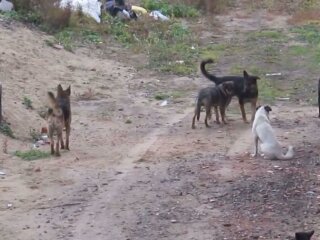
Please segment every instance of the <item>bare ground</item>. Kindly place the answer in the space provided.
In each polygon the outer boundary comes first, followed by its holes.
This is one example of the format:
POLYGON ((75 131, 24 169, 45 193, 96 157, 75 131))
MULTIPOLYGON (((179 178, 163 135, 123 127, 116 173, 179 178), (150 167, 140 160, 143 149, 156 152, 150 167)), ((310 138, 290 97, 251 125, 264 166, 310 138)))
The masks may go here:
MULTIPOLYGON (((213 125, 212 129, 206 129, 201 120, 195 130, 191 130, 192 106, 197 88, 211 84, 202 78, 173 77, 161 76, 145 71, 138 71, 131 62, 107 49, 92 49, 80 48, 75 54, 51 48, 44 43, 49 36, 18 24, 1 21, 0 26, 0 68, 4 90, 4 114, 19 139, 28 139, 30 127, 38 129, 46 124, 34 110, 27 110, 22 103, 22 98, 26 96, 32 99, 35 109, 41 109, 46 103, 46 91, 55 89, 57 84, 72 85, 72 106, 73 116, 71 142, 71 152, 62 152, 62 157, 26 162, 11 155, 16 149, 30 149, 30 141, 8 140, 8 154, 0 154, 0 169, 7 173, 0 180, 0 228, 1 240, 58 239, 146 239, 289 239, 296 230, 316 229, 316 237, 319 236, 320 191, 319 184, 320 177, 319 146, 317 110, 313 107, 284 102, 274 102, 271 118, 280 140, 285 146, 292 144, 297 152, 295 159, 288 161, 272 161, 250 158, 251 142, 250 126, 242 122, 235 100, 228 111, 229 125, 223 126, 213 125), (186 95, 162 107, 151 96, 156 90, 169 91, 184 91, 186 95), (82 100, 79 96, 91 89, 95 92, 92 99, 82 100)), ((285 28, 285 20, 273 17, 262 11, 251 18, 244 18, 245 13, 239 9, 226 16, 220 16, 217 20, 227 24, 221 29, 220 39, 234 37, 238 31, 257 29, 263 26, 285 28)), ((0 136, 1 143, 6 138, 0 136)))

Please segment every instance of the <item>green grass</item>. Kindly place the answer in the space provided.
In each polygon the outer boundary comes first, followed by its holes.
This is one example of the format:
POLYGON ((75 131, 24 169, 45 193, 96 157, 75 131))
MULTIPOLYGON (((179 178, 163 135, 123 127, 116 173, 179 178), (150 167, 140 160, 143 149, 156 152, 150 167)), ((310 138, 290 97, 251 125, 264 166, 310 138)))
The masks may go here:
POLYGON ((289 54, 295 56, 305 56, 310 54, 310 50, 307 46, 297 45, 292 45, 294 46, 290 46, 288 49, 289 54))
POLYGON ((316 24, 309 24, 311 25, 306 25, 298 27, 294 27, 291 31, 297 35, 297 39, 301 41, 315 46, 320 44, 320 26, 316 24))
POLYGON ((26 108, 29 109, 33 109, 32 100, 29 98, 25 96, 23 99, 23 100, 22 104, 25 105, 26 108))
POLYGON ((16 151, 14 154, 14 155, 19 157, 24 160, 33 161, 31 160, 36 160, 44 158, 48 158, 50 155, 50 153, 48 152, 41 151, 39 150, 33 149, 31 150, 22 152, 20 151, 16 151))
POLYGON ((12 138, 14 138, 14 136, 13 132, 8 123, 3 122, 3 123, 0 124, 0 132, 3 134, 12 138))
POLYGON ((163 93, 156 93, 154 97, 156 100, 164 100, 169 98, 170 96, 170 95, 163 93))
POLYGON ((274 86, 273 85, 271 81, 271 80, 266 79, 262 78, 259 80, 258 80, 259 98, 272 103, 277 97, 282 97, 286 94, 282 91, 281 91, 274 86))
POLYGON ((182 18, 183 17, 197 17, 201 14, 200 13, 197 9, 191 6, 181 3, 173 3, 169 1, 163 0, 142 0, 140 5, 150 11, 154 10, 158 10, 163 14, 170 17, 182 18))
POLYGON ((210 58, 214 60, 214 61, 218 61, 218 60, 226 51, 228 47, 226 44, 211 44, 213 45, 209 45, 206 47, 201 49, 200 54, 201 58, 204 59, 210 58))

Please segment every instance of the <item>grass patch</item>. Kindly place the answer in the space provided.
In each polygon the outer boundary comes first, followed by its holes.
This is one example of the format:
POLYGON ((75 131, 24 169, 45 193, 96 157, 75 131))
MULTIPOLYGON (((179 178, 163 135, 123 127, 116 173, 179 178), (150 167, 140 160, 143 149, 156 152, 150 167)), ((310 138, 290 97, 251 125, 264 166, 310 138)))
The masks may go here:
POLYGON ((311 24, 309 25, 305 25, 300 27, 296 27, 292 29, 292 32, 296 34, 297 34, 297 39, 303 42, 307 43, 311 45, 319 45, 320 43, 320 25, 315 24, 311 24))
POLYGON ((33 109, 32 100, 29 98, 25 96, 23 99, 23 100, 22 104, 25 105, 26 108, 29 109, 33 109))
POLYGON ((269 30, 263 30, 259 31, 256 31, 249 33, 249 39, 254 40, 266 39, 279 40, 285 40, 286 38, 286 37, 281 31, 269 30))
POLYGON ((278 89, 272 84, 271 80, 266 79, 262 78, 263 79, 258 80, 259 98, 260 98, 266 101, 272 102, 278 97, 283 97, 284 93, 278 89))
POLYGON ((307 46, 297 45, 293 45, 288 48, 289 54, 295 56, 305 56, 310 54, 310 50, 307 46))
POLYGON ((198 10, 194 7, 193 6, 178 2, 177 3, 173 3, 165 0, 142 0, 140 5, 150 11, 157 10, 158 10, 163 14, 170 17, 182 18, 183 17, 198 17, 200 14, 198 10))
POLYGON ((169 98, 170 96, 170 95, 163 93, 158 93, 153 97, 157 100, 164 100, 169 98))
POLYGON ((48 158, 50 155, 50 153, 49 152, 39 151, 41 150, 32 149, 32 150, 21 152, 23 151, 16 151, 14 154, 14 155, 19 157, 24 160, 33 161, 31 160, 36 160, 44 158, 48 158))
POLYGON ((14 135, 12 130, 9 124, 4 122, 0 124, 0 132, 3 134, 12 138, 14 138, 14 135))
POLYGON ((219 58, 223 55, 226 50, 228 46, 225 44, 212 44, 214 45, 210 45, 202 49, 201 48, 200 55, 202 59, 206 59, 210 58, 214 60, 214 61, 218 61, 219 58))

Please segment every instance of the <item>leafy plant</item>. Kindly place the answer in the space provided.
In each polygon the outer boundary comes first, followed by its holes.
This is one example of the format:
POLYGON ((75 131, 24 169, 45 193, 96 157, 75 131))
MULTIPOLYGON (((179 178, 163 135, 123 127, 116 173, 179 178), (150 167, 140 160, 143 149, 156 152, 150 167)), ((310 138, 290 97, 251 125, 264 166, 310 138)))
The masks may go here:
POLYGON ((14 136, 13 132, 8 123, 3 122, 3 123, 0 124, 0 132, 3 134, 12 138, 14 138, 14 136))
POLYGON ((50 154, 49 152, 39 151, 41 150, 32 149, 32 150, 21 152, 23 151, 16 151, 14 154, 14 155, 19 157, 23 159, 23 160, 27 160, 30 161, 39 159, 46 158, 50 156, 50 154))

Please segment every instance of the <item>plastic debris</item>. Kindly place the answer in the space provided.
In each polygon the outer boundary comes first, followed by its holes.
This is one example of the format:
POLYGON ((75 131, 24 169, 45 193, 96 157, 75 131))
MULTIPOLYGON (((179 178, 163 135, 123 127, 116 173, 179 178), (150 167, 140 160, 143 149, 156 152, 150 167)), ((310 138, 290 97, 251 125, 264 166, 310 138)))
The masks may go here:
POLYGON ((167 102, 169 101, 165 100, 159 105, 161 106, 165 106, 169 103, 167 102))
POLYGON ((280 73, 267 73, 266 76, 280 76, 283 74, 279 72, 280 73))
POLYGON ((159 20, 159 19, 163 21, 168 21, 169 19, 169 18, 162 14, 160 11, 156 10, 154 11, 152 11, 149 15, 155 19, 155 20, 159 20))
POLYGON ((8 12, 13 10, 13 3, 10 2, 5 0, 1 0, 3 1, 0 1, 0 11, 8 12))

